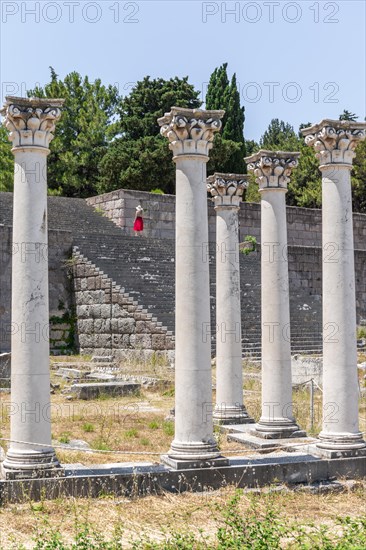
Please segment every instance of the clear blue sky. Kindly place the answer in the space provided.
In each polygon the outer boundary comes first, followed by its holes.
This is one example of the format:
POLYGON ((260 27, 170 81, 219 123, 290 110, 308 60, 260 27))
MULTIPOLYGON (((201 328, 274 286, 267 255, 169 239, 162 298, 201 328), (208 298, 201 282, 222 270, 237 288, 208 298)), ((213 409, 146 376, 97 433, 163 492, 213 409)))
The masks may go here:
POLYGON ((259 139, 272 118, 278 117, 292 124, 297 129, 300 122, 316 122, 325 117, 336 118, 345 108, 365 119, 366 71, 366 41, 365 37, 366 11, 364 0, 320 1, 265 1, 223 2, 138 0, 134 1, 103 0, 98 2, 79 0, 33 1, 1 0, 1 66, 0 73, 2 94, 25 95, 25 90, 48 81, 50 64, 62 78, 73 69, 93 79, 100 77, 104 83, 117 83, 122 94, 128 92, 133 83, 147 75, 165 78, 188 75, 191 82, 204 93, 210 75, 216 66, 227 61, 229 73, 236 72, 246 113, 245 134, 248 139, 259 139))

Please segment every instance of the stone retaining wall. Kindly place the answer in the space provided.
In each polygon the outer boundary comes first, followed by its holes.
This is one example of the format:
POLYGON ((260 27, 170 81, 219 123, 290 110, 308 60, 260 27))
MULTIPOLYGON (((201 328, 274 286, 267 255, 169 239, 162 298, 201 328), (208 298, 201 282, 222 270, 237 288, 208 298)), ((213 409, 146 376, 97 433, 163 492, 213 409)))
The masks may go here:
POLYGON ((154 354, 157 358, 163 357, 170 361, 174 358, 174 339, 172 333, 162 326, 157 319, 129 296, 124 290, 86 258, 75 247, 73 257, 73 279, 77 318, 77 334, 81 355, 112 356, 117 359, 135 358, 150 361, 154 354))
MULTIPOLYGON (((87 203, 109 218, 127 234, 133 234, 133 222, 135 214, 135 208, 139 202, 144 209, 145 235, 152 237, 166 239, 175 239, 175 195, 159 195, 140 191, 120 189, 109 193, 86 199, 87 203)), ((321 210, 295 207, 287 207, 288 244, 295 246, 322 247, 321 232, 321 210)), ((241 204, 239 215, 240 231, 240 240, 244 240, 246 235, 253 235, 260 241, 260 204, 245 202, 241 204)), ((355 213, 353 216, 354 228, 355 249, 366 250, 366 214, 355 213)), ((215 234, 216 216, 211 200, 208 201, 210 240, 213 240, 215 234)))

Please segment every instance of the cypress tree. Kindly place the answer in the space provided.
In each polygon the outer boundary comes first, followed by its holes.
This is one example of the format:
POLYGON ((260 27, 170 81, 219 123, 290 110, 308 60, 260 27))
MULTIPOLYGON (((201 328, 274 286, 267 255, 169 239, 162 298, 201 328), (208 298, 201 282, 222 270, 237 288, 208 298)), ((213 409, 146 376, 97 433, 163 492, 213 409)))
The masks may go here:
POLYGON ((243 134, 244 128, 244 108, 240 104, 240 96, 237 85, 235 73, 230 82, 227 73, 227 62, 215 69, 210 78, 206 96, 206 108, 210 110, 213 109, 225 109, 225 115, 222 120, 222 134, 215 137, 214 147, 211 155, 216 162, 210 163, 209 167, 218 171, 233 172, 242 173, 246 171, 246 166, 244 162, 245 150, 244 138, 243 134))

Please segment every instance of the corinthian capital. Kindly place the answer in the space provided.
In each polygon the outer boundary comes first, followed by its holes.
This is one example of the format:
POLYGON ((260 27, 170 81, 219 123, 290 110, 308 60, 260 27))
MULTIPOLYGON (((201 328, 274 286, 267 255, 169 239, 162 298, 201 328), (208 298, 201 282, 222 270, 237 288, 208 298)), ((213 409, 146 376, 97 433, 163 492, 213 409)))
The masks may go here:
POLYGON ((238 208, 244 191, 248 185, 248 176, 241 174, 235 174, 215 173, 207 178, 207 191, 211 194, 215 207, 225 206, 226 207, 234 207, 238 208))
POLYGON ((208 152, 212 147, 212 143, 215 133, 221 129, 222 123, 220 119, 224 116, 224 111, 216 110, 187 109, 178 107, 172 107, 170 112, 157 121, 161 127, 160 131, 163 136, 167 137, 170 143, 169 146, 175 156, 188 155, 201 155, 208 156, 208 152))
POLYGON ((9 140, 12 141, 14 148, 21 147, 30 147, 34 146, 48 148, 50 142, 53 138, 53 132, 55 128, 55 124, 59 119, 61 115, 61 110, 64 100, 60 99, 22 98, 8 96, 0 113, 5 119, 5 126, 9 132, 9 140))
POLYGON ((297 167, 300 153, 296 152, 288 152, 278 151, 276 152, 264 150, 260 150, 259 152, 245 159, 249 170, 253 171, 255 176, 256 181, 259 185, 260 189, 287 189, 287 185, 290 180, 290 176, 293 168, 297 167))
POLYGON ((359 142, 365 138, 366 123, 359 123, 351 121, 343 121, 326 119, 317 124, 302 130, 307 145, 314 147, 316 154, 321 166, 332 164, 345 164, 352 165, 355 154, 354 150, 359 142))

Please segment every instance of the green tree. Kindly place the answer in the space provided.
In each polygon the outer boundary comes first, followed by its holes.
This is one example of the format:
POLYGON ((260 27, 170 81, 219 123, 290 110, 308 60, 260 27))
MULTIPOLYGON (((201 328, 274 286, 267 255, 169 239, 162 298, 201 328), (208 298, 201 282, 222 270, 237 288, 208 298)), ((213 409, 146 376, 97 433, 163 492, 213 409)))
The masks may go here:
POLYGON ((300 152, 298 167, 292 171, 291 179, 289 184, 286 199, 288 205, 296 206, 311 207, 315 208, 321 206, 321 175, 319 169, 319 163, 312 148, 308 147, 305 143, 300 130, 305 127, 311 126, 311 123, 301 124, 298 135, 290 124, 278 119, 272 119, 269 126, 261 138, 260 143, 260 148, 274 151, 278 150, 300 152))
POLYGON ((299 145, 299 139, 293 128, 290 124, 276 118, 277 119, 272 119, 267 129, 260 139, 260 148, 262 149, 274 151, 280 150, 287 151, 298 151, 299 145))
POLYGON ((98 186, 99 192, 105 192, 122 187, 149 191, 155 188, 159 188, 168 193, 173 193, 175 186, 175 170, 168 141, 160 135, 160 129, 157 120, 174 106, 190 108, 197 108, 201 106, 201 102, 198 98, 199 94, 188 81, 188 76, 181 79, 177 77, 167 80, 160 78, 151 80, 148 76, 136 84, 129 95, 121 101, 118 111, 120 119, 115 123, 120 135, 114 140, 99 165, 101 177, 98 186))
POLYGON ((356 146, 356 157, 354 158, 353 165, 352 178, 351 178, 353 190, 353 210, 359 212, 366 213, 366 139, 356 146))
POLYGON ((148 136, 154 136, 159 135, 160 129, 157 119, 163 116, 165 112, 169 112, 172 106, 191 108, 191 109, 200 107, 202 102, 199 99, 200 92, 195 90, 193 86, 188 82, 188 76, 181 79, 177 77, 166 80, 160 78, 151 80, 148 75, 141 81, 137 82, 130 94, 122 99, 119 106, 118 111, 120 119, 117 125, 124 138, 129 139, 137 139, 148 136))
MULTIPOLYGON (((353 162, 352 179, 351 177, 353 194, 353 211, 366 213, 366 141, 362 141, 356 148, 356 155, 353 162)), ((356 121, 359 117, 355 114, 345 109, 339 117, 339 120, 352 121, 356 121)))
POLYGON ((243 143, 244 137, 244 123, 245 119, 244 108, 240 103, 240 94, 237 87, 236 74, 234 73, 225 99, 227 103, 226 108, 226 118, 222 133, 223 138, 234 141, 234 142, 243 143))
POLYGON ((215 135, 214 141, 214 145, 210 152, 209 161, 207 167, 207 171, 210 175, 215 172, 230 173, 245 173, 244 167, 242 166, 244 162, 243 148, 243 144, 230 140, 224 139, 219 133, 215 135))
POLYGON ((246 156, 250 156, 259 150, 260 148, 259 144, 254 140, 249 140, 247 139, 245 140, 246 156))
POLYGON ((12 191, 13 187, 14 169, 14 158, 11 152, 11 143, 8 139, 8 133, 4 126, 0 126, 0 191, 12 191))
POLYGON ((304 141, 299 141, 299 146, 297 150, 300 152, 298 167, 293 170, 288 188, 286 200, 288 205, 315 208, 321 207, 321 174, 319 170, 319 162, 312 147, 307 146, 304 141))
POLYGON ((224 63, 223 65, 215 69, 210 77, 205 99, 206 105, 206 109, 211 110, 218 110, 223 109, 225 110, 225 114, 222 120, 222 131, 223 133, 228 115, 229 80, 227 73, 227 63, 224 63))
POLYGON ((244 160, 245 155, 244 130, 244 122, 245 120, 244 109, 240 104, 240 96, 237 85, 235 72, 230 82, 227 73, 227 62, 215 69, 211 76, 207 90, 206 97, 206 108, 209 110, 225 110, 225 114, 222 120, 222 128, 221 135, 216 135, 213 148, 210 155, 210 162, 208 166, 209 174, 215 171, 222 172, 228 172, 245 173, 246 167, 244 160))
POLYGON ((358 117, 355 113, 353 113, 347 110, 344 110, 342 114, 339 116, 339 120, 351 121, 355 121, 359 118, 358 117))
POLYGON ((174 193, 175 185, 175 167, 172 161, 172 155, 166 139, 159 136, 146 136, 135 139, 117 138, 110 146, 99 166, 101 174, 101 179, 97 190, 102 193, 121 188, 148 191, 158 188, 165 193, 174 193))
MULTIPOLYGON (((300 124, 298 136, 291 125, 274 118, 260 140, 260 148, 271 150, 296 151, 300 152, 298 167, 293 170, 288 188, 286 199, 288 205, 312 208, 320 208, 322 201, 322 189, 321 174, 319 168, 319 162, 312 147, 307 146, 301 133, 301 129, 311 126, 311 122, 300 124)), ((366 212, 366 141, 362 141, 356 148, 356 156, 353 163, 352 181, 353 195, 353 207, 355 212, 366 212)), ((246 195, 246 200, 256 202, 260 200, 257 186, 251 173, 249 186, 246 195)), ((354 120, 359 117, 348 111, 344 111, 342 120, 354 120)), ((251 141, 250 146, 250 154, 258 150, 258 145, 251 141)))
POLYGON ((87 76, 83 78, 76 72, 72 72, 66 76, 64 80, 60 80, 51 66, 51 81, 42 88, 37 88, 28 92, 28 96, 46 97, 53 98, 59 97, 65 99, 62 116, 56 126, 55 137, 50 146, 51 151, 48 161, 48 185, 50 193, 71 196, 85 197, 96 194, 100 179, 99 164, 107 151, 108 145, 117 131, 114 121, 119 99, 117 88, 113 86, 104 86, 99 79, 94 82, 90 82, 87 76))

